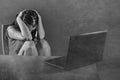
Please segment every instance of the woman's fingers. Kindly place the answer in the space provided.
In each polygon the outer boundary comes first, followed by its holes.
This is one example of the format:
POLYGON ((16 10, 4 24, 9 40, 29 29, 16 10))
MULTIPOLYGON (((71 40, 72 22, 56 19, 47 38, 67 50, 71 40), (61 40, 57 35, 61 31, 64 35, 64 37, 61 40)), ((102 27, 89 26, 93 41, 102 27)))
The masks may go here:
POLYGON ((26 11, 26 9, 22 10, 19 14, 18 17, 21 17, 24 11, 26 11))
POLYGON ((28 9, 25 9, 20 12, 23 12, 27 10, 28 9))
POLYGON ((37 11, 35 9, 36 14, 37 13, 39 20, 41 20, 41 17, 37 11))
POLYGON ((22 10, 18 15, 18 17, 21 17, 23 13, 22 10))
POLYGON ((38 15, 40 14, 36 11, 38 10, 34 10, 37 14, 38 15))
POLYGON ((23 12, 20 12, 17 17, 16 19, 18 23, 19 22, 19 18, 20 20, 23 12))

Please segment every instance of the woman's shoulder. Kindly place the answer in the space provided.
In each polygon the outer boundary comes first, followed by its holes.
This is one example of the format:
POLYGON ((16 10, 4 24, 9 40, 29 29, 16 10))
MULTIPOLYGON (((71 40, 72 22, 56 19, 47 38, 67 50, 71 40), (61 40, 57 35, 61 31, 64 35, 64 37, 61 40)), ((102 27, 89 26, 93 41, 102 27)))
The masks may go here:
POLYGON ((12 29, 19 30, 19 27, 15 25, 9 25, 7 29, 7 30, 12 29))

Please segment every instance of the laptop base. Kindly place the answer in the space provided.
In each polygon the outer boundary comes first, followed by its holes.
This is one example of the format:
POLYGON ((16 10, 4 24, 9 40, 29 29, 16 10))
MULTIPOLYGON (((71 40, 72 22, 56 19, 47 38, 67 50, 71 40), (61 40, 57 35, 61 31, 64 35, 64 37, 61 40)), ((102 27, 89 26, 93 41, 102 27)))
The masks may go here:
POLYGON ((56 58, 50 59, 45 61, 46 63, 51 65, 55 67, 57 67, 61 69, 64 69, 65 68, 66 58, 65 56, 61 56, 56 58))

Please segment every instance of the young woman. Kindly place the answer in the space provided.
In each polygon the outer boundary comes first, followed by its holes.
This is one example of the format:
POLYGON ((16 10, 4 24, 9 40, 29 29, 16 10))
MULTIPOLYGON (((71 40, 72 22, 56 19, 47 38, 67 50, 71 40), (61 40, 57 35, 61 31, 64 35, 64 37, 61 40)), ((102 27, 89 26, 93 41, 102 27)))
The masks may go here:
POLYGON ((41 18, 41 17, 36 10, 24 10, 22 11, 18 14, 16 19, 14 23, 9 26, 7 30, 8 31, 9 43, 9 54, 12 55, 28 55, 39 56, 37 55, 50 56, 51 54, 50 47, 47 41, 45 39, 44 41, 45 34, 42 23, 41 18))

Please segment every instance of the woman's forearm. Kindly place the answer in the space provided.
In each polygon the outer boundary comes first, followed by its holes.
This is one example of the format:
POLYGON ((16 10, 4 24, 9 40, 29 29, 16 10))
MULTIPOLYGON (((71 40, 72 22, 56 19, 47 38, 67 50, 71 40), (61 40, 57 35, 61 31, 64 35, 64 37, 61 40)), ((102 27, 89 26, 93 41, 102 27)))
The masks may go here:
POLYGON ((40 39, 43 39, 45 36, 45 32, 44 31, 42 22, 40 18, 39 19, 38 28, 38 32, 40 39))
POLYGON ((45 35, 45 34, 42 22, 41 17, 37 11, 35 10, 37 14, 39 19, 38 22, 38 27, 37 31, 38 29, 38 34, 40 39, 44 39, 45 35))
POLYGON ((22 36, 26 36, 25 27, 25 26, 19 17, 17 17, 17 22, 21 31, 22 36))
POLYGON ((32 39, 32 37, 29 30, 28 31, 26 24, 19 18, 21 17, 17 17, 17 21, 21 31, 22 36, 23 36, 28 39, 32 39))

